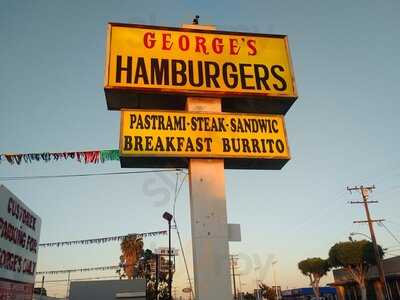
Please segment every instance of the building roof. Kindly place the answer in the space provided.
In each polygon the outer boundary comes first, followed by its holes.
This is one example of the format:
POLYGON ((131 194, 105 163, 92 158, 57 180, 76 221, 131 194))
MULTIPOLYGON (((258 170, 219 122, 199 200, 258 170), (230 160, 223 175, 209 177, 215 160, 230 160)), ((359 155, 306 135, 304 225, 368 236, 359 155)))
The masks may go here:
MULTIPOLYGON (((286 290, 282 291, 282 296, 297 296, 314 295, 313 289, 310 287, 303 287, 305 288, 301 288, 286 290)), ((336 294, 336 289, 331 287, 320 287, 320 292, 322 295, 325 294, 336 294)))
MULTIPOLYGON (((400 256, 397 256, 389 258, 383 260, 383 266, 385 274, 385 277, 400 277, 400 256)), ((334 282, 332 285, 336 285, 340 284, 340 285, 348 283, 353 283, 354 279, 349 272, 342 268, 340 269, 333 270, 334 282)), ((367 280, 370 280, 379 278, 379 274, 376 266, 372 266, 369 270, 367 274, 367 280)))
POLYGON ((33 295, 33 300, 55 300, 66 299, 64 298, 58 298, 46 296, 42 295, 43 296, 36 294, 33 295))

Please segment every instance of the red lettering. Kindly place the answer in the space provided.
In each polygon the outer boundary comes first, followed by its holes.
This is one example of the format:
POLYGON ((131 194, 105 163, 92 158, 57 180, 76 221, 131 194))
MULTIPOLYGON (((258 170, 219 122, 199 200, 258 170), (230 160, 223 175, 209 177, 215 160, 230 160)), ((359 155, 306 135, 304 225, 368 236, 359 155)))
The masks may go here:
POLYGON ((171 34, 169 33, 163 33, 162 36, 162 50, 169 50, 171 49, 173 44, 170 39, 171 39, 171 34))
POLYGON ((153 32, 146 32, 144 35, 144 46, 149 49, 154 47, 156 41, 155 38, 155 33, 153 32))
POLYGON ((214 38, 212 42, 212 46, 213 50, 216 54, 218 54, 222 53, 223 49, 223 40, 220 38, 214 38))
MULTIPOLYGON (((177 46, 180 51, 187 51, 192 47, 195 52, 207 55, 211 52, 217 54, 222 54, 227 46, 229 49, 225 50, 231 55, 238 55, 242 47, 243 46, 247 48, 247 53, 249 56, 253 56, 257 54, 256 39, 250 39, 246 40, 243 38, 227 38, 217 37, 210 39, 203 36, 195 36, 193 41, 187 34, 183 33, 176 36, 177 40, 177 46)), ((158 43, 161 50, 165 50, 169 51, 173 49, 175 40, 173 40, 172 32, 163 32, 161 35, 161 41, 157 41, 158 37, 156 39, 156 32, 145 32, 143 38, 144 46, 149 49, 154 48, 158 43)), ((11 198, 8 207, 10 213, 14 213, 14 204, 11 198)), ((30 228, 35 227, 35 220, 33 216, 31 221, 30 219, 30 228)))
POLYGON ((195 51, 198 52, 202 52, 207 55, 209 54, 209 53, 206 48, 205 41, 206 43, 206 39, 203 37, 197 36, 195 37, 196 43, 195 51))
POLYGON ((178 40, 180 50, 185 51, 187 51, 189 48, 190 44, 188 36, 184 35, 181 35, 178 40))
POLYGON ((251 40, 251 39, 247 41, 247 45, 249 49, 248 54, 248 55, 253 56, 257 54, 257 50, 255 46, 256 42, 256 40, 251 40))
POLYGON ((233 55, 237 55, 239 53, 240 47, 239 45, 238 47, 238 40, 233 38, 231 38, 229 39, 230 43, 230 54, 233 55), (236 50, 237 48, 237 52, 236 50))

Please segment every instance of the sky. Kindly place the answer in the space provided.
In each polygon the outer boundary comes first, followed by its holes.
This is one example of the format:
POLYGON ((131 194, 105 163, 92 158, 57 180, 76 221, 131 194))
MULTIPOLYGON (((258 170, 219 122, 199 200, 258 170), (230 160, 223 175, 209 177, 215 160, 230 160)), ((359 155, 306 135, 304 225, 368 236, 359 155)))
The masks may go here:
MULTIPOLYGON (((218 29, 225 30, 288 35, 299 97, 285 117, 292 158, 281 171, 225 170, 228 222, 241 224, 242 242, 230 243, 230 253, 240 255, 242 290, 253 290, 256 278, 272 285, 271 261, 276 260, 277 282, 283 289, 308 286, 307 278, 297 270, 297 262, 308 257, 327 257, 329 249, 335 242, 347 240, 350 232, 368 233, 366 225, 353 224, 353 220, 365 219, 362 207, 348 204, 350 200, 360 200, 360 194, 347 192, 346 186, 376 184, 371 199, 380 201, 371 208, 374 217, 387 219, 386 225, 395 235, 400 236, 400 221, 398 195, 400 188, 399 128, 398 71, 400 66, 399 1, 286 1, 157 1, 49 0, 21 1, 1 0, 0 5, 0 153, 59 152, 118 148, 119 112, 107 110, 103 87, 106 28, 107 22, 119 22, 179 27, 184 23, 190 23, 197 13, 202 24, 216 24, 218 29)), ((3 161, 0 166, 0 181, 42 218, 41 242, 81 239, 167 229, 161 214, 172 209, 177 172, 52 179, 5 181, 1 177, 135 171, 135 169, 121 169, 118 161, 89 166, 73 161, 11 165, 3 161)), ((39 249, 38 270, 54 270, 118 264, 120 252, 118 242, 102 245, 39 249)), ((188 184, 186 179, 177 198, 176 217, 186 252, 191 263, 189 195, 188 184)), ((382 226, 376 226, 378 242, 392 251, 391 255, 400 254, 399 245, 382 226)), ((188 284, 181 255, 177 262, 176 287, 178 292, 188 284)), ((45 286, 53 295, 64 297, 66 290, 66 282, 50 283, 45 286)), ((145 238, 145 247, 154 248, 167 245, 167 237, 145 238)), ((72 274, 72 279, 94 276, 113 276, 112 272, 72 274)), ((46 280, 66 279, 66 275, 46 276, 46 280)), ((175 233, 172 245, 179 247, 175 233)), ((330 274, 323 283, 333 282, 330 274)))

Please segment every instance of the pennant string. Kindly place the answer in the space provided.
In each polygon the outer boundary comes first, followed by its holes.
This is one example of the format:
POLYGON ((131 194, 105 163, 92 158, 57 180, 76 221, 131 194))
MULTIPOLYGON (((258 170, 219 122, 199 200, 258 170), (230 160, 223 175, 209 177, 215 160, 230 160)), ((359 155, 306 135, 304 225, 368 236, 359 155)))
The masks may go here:
POLYGON ((15 164, 20 165, 22 161, 27 164, 35 161, 39 162, 40 161, 48 162, 53 161, 57 161, 63 158, 64 160, 70 159, 74 160, 75 159, 79 162, 87 164, 96 164, 100 162, 103 163, 109 161, 120 161, 119 150, 98 150, 94 151, 68 152, 51 153, 47 152, 39 153, 9 154, 11 153, 0 154, 0 165, 3 160, 7 160, 9 164, 13 165, 15 164))
POLYGON ((111 242, 121 241, 125 238, 129 236, 146 237, 154 237, 160 235, 167 235, 167 231, 165 230, 163 231, 159 231, 143 233, 137 233, 125 235, 106 237, 104 237, 92 239, 74 240, 70 241, 61 241, 46 243, 40 243, 39 246, 44 248, 49 247, 61 247, 78 245, 101 244, 111 242))
POLYGON ((36 272, 36 275, 52 275, 68 273, 81 272, 101 271, 105 271, 118 269, 122 267, 119 265, 114 265, 110 266, 92 267, 76 269, 61 270, 57 270, 41 271, 36 272))

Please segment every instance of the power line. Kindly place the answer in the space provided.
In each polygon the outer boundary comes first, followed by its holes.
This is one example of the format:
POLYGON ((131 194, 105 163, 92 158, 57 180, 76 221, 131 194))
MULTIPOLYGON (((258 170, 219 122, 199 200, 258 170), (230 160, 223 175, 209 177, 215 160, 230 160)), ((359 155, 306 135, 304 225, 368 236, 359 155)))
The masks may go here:
POLYGON ((386 220, 386 222, 393 224, 397 226, 400 226, 400 223, 394 222, 390 220, 386 220))
POLYGON ((194 293, 191 280, 190 281, 190 276, 186 259, 186 257, 182 243, 182 242, 179 230, 177 224, 175 215, 175 211, 176 201, 181 190, 181 188, 187 176, 187 174, 185 174, 185 175, 181 181, 179 188, 177 190, 178 184, 177 186, 179 175, 178 173, 177 175, 177 179, 175 189, 175 194, 173 210, 175 228, 176 228, 178 238, 185 266, 185 268, 187 275, 191 291, 193 298, 194 300, 194 293))
POLYGON ((390 250, 385 253, 385 254, 388 253, 386 254, 396 253, 400 252, 400 249, 392 249, 394 250, 390 250))
POLYGON ((385 228, 386 230, 393 238, 395 240, 400 244, 400 240, 396 237, 392 231, 388 229, 388 227, 382 222, 378 222, 378 226, 379 225, 385 228))
POLYGON ((400 251, 400 246, 398 245, 394 246, 390 246, 385 248, 388 249, 390 250, 391 249, 399 249, 400 251))
POLYGON ((180 192, 183 184, 185 180, 188 175, 186 172, 185 175, 182 179, 178 189, 179 173, 177 173, 177 175, 175 187, 175 194, 173 208, 173 217, 175 228, 176 229, 179 242, 181 251, 183 258, 188 279, 191 291, 191 295, 192 295, 194 300, 195 297, 189 272, 188 268, 185 254, 180 234, 176 220, 175 210, 176 204, 177 199, 180 192))
POLYGON ((47 275, 68 274, 78 272, 85 272, 102 271, 106 271, 118 269, 124 267, 131 267, 135 265, 129 264, 120 264, 118 265, 101 266, 95 267, 89 267, 72 269, 52 270, 42 271, 38 271, 37 270, 36 275, 47 275))
MULTIPOLYGON (((94 280, 104 279, 113 278, 119 278, 119 276, 99 276, 97 277, 87 277, 75 279, 71 280, 73 281, 77 281, 94 280)), ((58 280, 45 280, 44 283, 59 283, 66 282, 69 280, 67 279, 60 279, 58 280)), ((40 284, 43 282, 41 281, 36 281, 35 284, 40 284)))
POLYGON ((390 193, 399 189, 400 189, 400 185, 397 185, 393 186, 387 189, 382 191, 380 194, 381 195, 390 193))
POLYGON ((87 268, 69 269, 60 270, 56 270, 40 271, 36 272, 36 275, 43 275, 47 274, 51 275, 62 274, 67 274, 77 272, 83 272, 102 271, 106 271, 113 270, 117 269, 121 267, 120 265, 114 265, 110 266, 92 267, 87 268))
POLYGON ((291 233, 294 234, 302 229, 302 227, 307 225, 313 222, 317 219, 323 218, 327 215, 332 213, 332 208, 337 205, 339 204, 343 205, 343 201, 342 196, 344 196, 346 192, 342 192, 341 194, 332 201, 330 201, 328 205, 324 206, 324 210, 314 217, 315 216, 304 217, 299 220, 299 222, 296 227, 291 233))
MULTIPOLYGON (((374 176, 374 180, 377 185, 377 183, 381 184, 384 181, 389 178, 391 179, 396 176, 400 175, 400 166, 395 166, 391 165, 389 170, 385 170, 387 169, 386 167, 383 171, 381 168, 382 166, 376 167, 378 168, 373 168, 369 169, 367 173, 370 174, 375 174, 374 176)), ((364 181, 369 180, 371 176, 360 177, 360 181, 364 181)))
POLYGON ((98 176, 121 175, 138 174, 153 173, 170 172, 181 171, 181 169, 159 169, 157 170, 134 171, 120 172, 115 172, 95 173, 73 174, 51 175, 28 176, 3 177, 0 177, 0 181, 11 181, 22 180, 47 179, 64 178, 83 177, 98 176))

